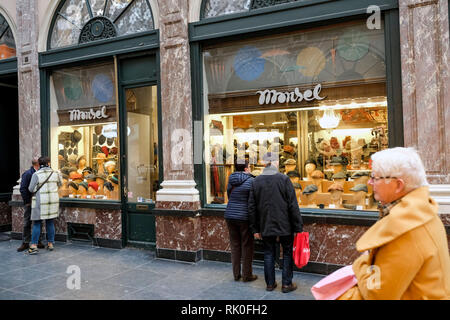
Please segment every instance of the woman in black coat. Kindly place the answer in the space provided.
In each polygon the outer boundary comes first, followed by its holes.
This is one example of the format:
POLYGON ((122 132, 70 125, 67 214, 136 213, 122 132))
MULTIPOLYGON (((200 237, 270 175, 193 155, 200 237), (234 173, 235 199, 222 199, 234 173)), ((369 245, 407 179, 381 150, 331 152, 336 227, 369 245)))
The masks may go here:
POLYGON ((248 211, 248 204, 249 194, 254 177, 249 173, 248 162, 246 159, 244 164, 235 163, 235 172, 230 175, 227 188, 228 202, 224 217, 228 227, 230 240, 232 265, 235 282, 241 279, 245 282, 257 280, 257 276, 252 274, 252 264, 254 245, 253 234, 249 228, 248 211), (242 258, 242 276, 241 273, 241 256, 242 258))

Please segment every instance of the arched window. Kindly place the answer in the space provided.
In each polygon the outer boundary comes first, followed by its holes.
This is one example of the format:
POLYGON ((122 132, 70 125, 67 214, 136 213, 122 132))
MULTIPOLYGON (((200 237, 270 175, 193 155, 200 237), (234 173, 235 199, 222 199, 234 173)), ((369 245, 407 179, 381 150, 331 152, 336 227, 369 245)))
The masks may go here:
POLYGON ((249 11, 255 9, 267 7, 291 2, 301 1, 303 0, 204 0, 203 3, 202 18, 210 18, 230 14, 244 12, 249 11))
POLYGON ((10 27, 8 23, 4 17, 0 14, 0 59, 4 59, 17 56, 16 55, 16 47, 14 38, 10 27))
POLYGON ((104 39, 135 33, 153 30, 154 26, 151 8, 149 0, 64 0, 60 5, 55 16, 50 30, 49 49, 53 49, 63 47, 104 39))

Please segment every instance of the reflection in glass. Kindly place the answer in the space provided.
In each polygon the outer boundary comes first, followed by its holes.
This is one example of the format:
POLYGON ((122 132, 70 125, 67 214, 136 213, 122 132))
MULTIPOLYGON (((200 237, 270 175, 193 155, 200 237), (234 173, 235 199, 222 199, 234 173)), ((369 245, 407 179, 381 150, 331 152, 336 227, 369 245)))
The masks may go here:
POLYGON ((157 103, 157 93, 156 86, 146 86, 146 87, 126 89, 127 127, 127 164, 128 202, 154 202, 156 199, 156 193, 158 185, 158 148, 157 103))

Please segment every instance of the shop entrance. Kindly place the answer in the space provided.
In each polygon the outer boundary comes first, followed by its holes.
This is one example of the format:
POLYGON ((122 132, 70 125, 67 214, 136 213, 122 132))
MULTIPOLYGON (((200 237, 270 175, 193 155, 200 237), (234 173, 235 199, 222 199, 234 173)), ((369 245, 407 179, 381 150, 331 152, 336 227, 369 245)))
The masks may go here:
POLYGON ((0 175, 2 178, 0 184, 0 200, 9 200, 12 192, 12 190, 16 183, 20 169, 19 166, 19 149, 18 106, 18 98, 17 75, 4 76, 0 76, 0 95, 2 98, 0 104, 0 112, 2 116, 0 118, 0 148, 5 152, 1 153, 4 155, 0 169, 0 175))
POLYGON ((156 194, 160 181, 159 137, 158 124, 158 90, 157 81, 141 81, 155 76, 156 65, 154 56, 125 59, 119 62, 119 84, 121 117, 120 126, 121 147, 122 195, 124 245, 130 244, 136 246, 153 247, 156 241, 155 218, 152 212, 155 206, 156 194))

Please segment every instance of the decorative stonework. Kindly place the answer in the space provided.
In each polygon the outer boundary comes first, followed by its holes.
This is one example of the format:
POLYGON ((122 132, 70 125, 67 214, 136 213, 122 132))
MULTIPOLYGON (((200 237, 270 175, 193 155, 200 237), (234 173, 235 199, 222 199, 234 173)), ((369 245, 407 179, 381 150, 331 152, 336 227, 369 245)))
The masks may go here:
POLYGON ((412 146, 417 148, 422 157, 427 173, 429 182, 433 184, 450 184, 450 130, 448 126, 450 119, 450 68, 448 0, 427 1, 423 0, 399 0, 402 79, 403 117, 404 127, 404 138, 405 146, 412 146))
POLYGON ((86 23, 83 27, 80 33, 79 40, 80 44, 89 42, 97 40, 112 38, 117 36, 117 31, 115 26, 108 18, 104 17, 95 17, 86 23))

